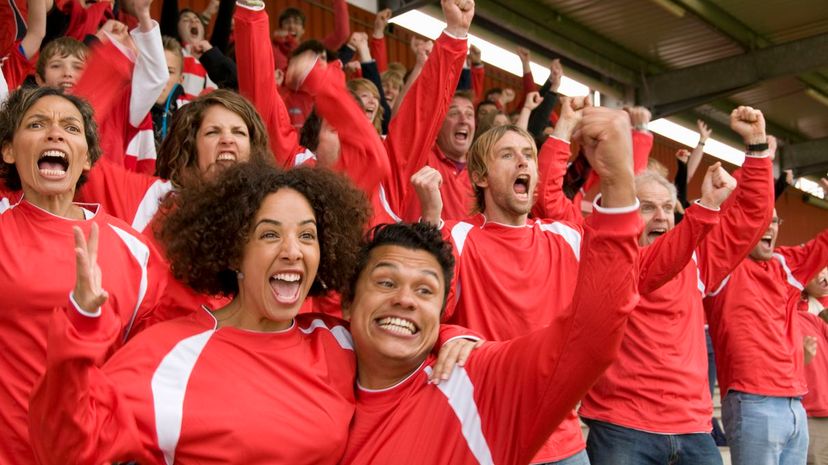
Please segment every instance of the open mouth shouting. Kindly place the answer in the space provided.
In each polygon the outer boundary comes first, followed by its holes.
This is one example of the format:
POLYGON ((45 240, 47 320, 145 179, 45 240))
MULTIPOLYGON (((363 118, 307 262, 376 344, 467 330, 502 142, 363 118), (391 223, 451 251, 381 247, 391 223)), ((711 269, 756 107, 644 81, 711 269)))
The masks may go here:
POLYGON ((520 174, 515 180, 513 185, 513 189, 518 198, 522 200, 528 200, 530 196, 530 178, 529 174, 520 174))
POLYGON ((667 232, 667 228, 665 227, 655 227, 648 231, 647 235, 650 242, 652 242, 667 232))
POLYGON ((69 163, 68 158, 66 153, 60 150, 54 149, 43 151, 37 162, 39 172, 42 177, 56 180, 63 179, 67 174, 69 163))
POLYGON ((455 131, 453 135, 455 140, 458 144, 466 144, 470 139, 470 128, 466 127, 460 127, 455 131))
POLYGON ((304 276, 301 272, 294 271, 288 272, 280 272, 272 275, 269 279, 271 289, 277 302, 289 305, 296 303, 299 299, 304 276))
POLYGON ((383 331, 399 336, 413 336, 419 332, 419 328, 410 320, 398 317, 389 316, 380 318, 374 320, 374 323, 383 331))

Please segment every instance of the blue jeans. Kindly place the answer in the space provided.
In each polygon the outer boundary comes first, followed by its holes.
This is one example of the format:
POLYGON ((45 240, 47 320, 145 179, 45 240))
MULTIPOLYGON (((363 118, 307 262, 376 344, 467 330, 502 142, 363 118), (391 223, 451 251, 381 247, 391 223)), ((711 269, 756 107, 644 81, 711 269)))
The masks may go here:
POLYGON ((549 462, 544 464, 535 464, 538 465, 591 465, 587 454, 585 450, 581 450, 581 451, 571 456, 561 460, 553 462, 549 462))
POLYGON ((731 391, 725 396, 722 407, 722 415, 733 465, 805 465, 809 440, 806 414, 799 398, 763 396, 735 391, 731 391))
POLYGON ((711 435, 707 433, 685 434, 657 434, 640 431, 608 423, 592 420, 585 420, 590 428, 587 440, 587 452, 592 465, 723 465, 721 455, 711 435))

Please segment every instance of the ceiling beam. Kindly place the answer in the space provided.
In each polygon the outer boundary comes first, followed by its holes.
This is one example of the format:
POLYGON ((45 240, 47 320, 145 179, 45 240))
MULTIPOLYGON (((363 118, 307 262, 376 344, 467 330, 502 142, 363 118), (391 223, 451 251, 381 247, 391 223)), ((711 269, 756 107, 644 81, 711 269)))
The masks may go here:
MULTIPOLYGON (((669 0, 695 15, 722 33, 738 43, 747 51, 765 48, 775 45, 772 41, 761 35, 714 3, 707 0, 669 0)), ((828 78, 817 72, 806 72, 797 77, 805 84, 823 93, 828 94, 828 78)))
POLYGON ((653 108, 656 115, 663 116, 698 106, 701 102, 708 101, 734 93, 768 79, 801 73, 828 66, 828 33, 754 51, 741 55, 722 59, 647 77, 641 89, 640 99, 645 104, 653 108))
POLYGON ((379 5, 380 3, 381 8, 387 8, 392 10, 392 15, 397 16, 410 10, 417 9, 436 2, 433 0, 380 0, 379 5))
POLYGON ((783 164, 782 169, 792 169, 797 177, 808 175, 818 175, 818 177, 825 177, 828 170, 828 138, 824 138, 815 140, 782 146, 783 164))

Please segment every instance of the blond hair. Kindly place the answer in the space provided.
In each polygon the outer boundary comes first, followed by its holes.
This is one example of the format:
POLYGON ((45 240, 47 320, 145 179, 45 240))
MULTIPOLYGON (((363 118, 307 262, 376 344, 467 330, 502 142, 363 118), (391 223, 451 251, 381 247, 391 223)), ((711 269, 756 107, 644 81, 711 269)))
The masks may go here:
POLYGON ((488 162, 491 158, 493 154, 495 145, 509 132, 513 132, 525 138, 531 145, 533 158, 537 160, 538 152, 534 139, 526 130, 514 125, 504 125, 491 128, 477 138, 471 147, 467 156, 467 168, 469 177, 471 181, 475 200, 475 204, 471 213, 474 214, 485 212, 485 202, 484 189, 475 184, 484 178, 488 175, 488 162))
POLYGON ((371 122, 380 135, 382 131, 382 121, 384 110, 381 104, 379 91, 374 83, 369 80, 362 78, 355 78, 347 81, 347 87, 354 95, 358 96, 359 92, 366 91, 368 92, 377 99, 377 109, 371 122))

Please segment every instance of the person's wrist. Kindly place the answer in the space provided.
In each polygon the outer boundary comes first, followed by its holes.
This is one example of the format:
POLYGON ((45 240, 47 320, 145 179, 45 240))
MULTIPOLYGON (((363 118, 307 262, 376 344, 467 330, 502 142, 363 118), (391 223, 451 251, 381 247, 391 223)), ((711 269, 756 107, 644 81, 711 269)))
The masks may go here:
POLYGON ((719 209, 720 205, 715 199, 708 196, 702 195, 703 196, 699 199, 699 203, 703 206, 709 209, 715 210, 719 209))
POLYGON ((743 142, 748 146, 753 145, 763 145, 761 144, 767 145, 767 137, 765 133, 761 134, 750 135, 743 138, 743 142))
POLYGON ((458 39, 467 39, 468 29, 460 26, 448 26, 444 31, 452 37, 458 39))

